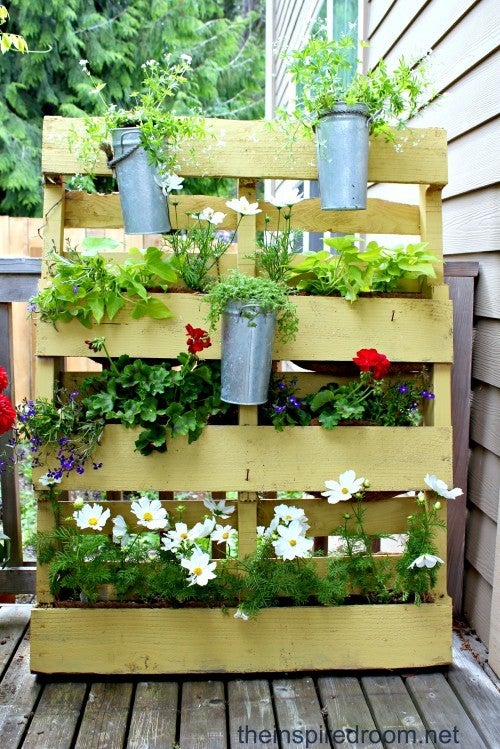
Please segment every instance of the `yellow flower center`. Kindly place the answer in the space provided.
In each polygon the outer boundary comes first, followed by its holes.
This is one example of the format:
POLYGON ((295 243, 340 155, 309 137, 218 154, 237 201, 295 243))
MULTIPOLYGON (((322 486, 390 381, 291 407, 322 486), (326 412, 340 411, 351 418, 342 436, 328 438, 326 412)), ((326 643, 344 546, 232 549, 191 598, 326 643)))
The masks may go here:
POLYGON ((203 571, 201 567, 195 567, 192 572, 193 574, 198 576, 202 574, 202 570, 203 571))
POLYGON ((229 537, 229 533, 228 532, 224 532, 223 534, 222 532, 222 538, 227 539, 229 537))
POLYGON ((291 539, 289 543, 290 543, 290 547, 291 545, 292 547, 296 545, 297 543, 298 542, 294 539, 291 539))
POLYGON ((98 520, 96 517, 92 517, 88 519, 88 524, 92 526, 96 525, 98 524, 98 520))
POLYGON ((342 487, 341 492, 341 493, 346 494, 350 493, 349 492, 349 491, 346 487, 342 487))
POLYGON ((181 533, 180 536, 180 538, 184 539, 188 538, 188 534, 186 533, 181 533))
POLYGON ((147 511, 147 512, 144 513, 143 519, 148 522, 154 519, 152 513, 147 511))

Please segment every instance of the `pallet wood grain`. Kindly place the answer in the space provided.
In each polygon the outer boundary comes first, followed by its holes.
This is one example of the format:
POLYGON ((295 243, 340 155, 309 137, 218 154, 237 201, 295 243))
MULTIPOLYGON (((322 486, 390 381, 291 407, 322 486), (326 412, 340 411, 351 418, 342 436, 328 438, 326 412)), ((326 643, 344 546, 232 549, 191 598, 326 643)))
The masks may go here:
POLYGON ((219 681, 201 681, 184 683, 182 689, 181 716, 179 746, 183 749, 226 749, 227 743, 224 684, 219 681))
MULTIPOLYGON (((96 682, 91 685, 76 743, 74 749, 122 749, 125 739, 128 714, 131 702, 132 690, 132 683, 127 683, 96 682)), ((89 652, 86 656, 91 660, 93 655, 89 652)))
POLYGON ((86 694, 87 686, 84 682, 63 682, 61 683, 49 683, 45 685, 34 716, 22 745, 23 749, 70 749, 73 745, 74 736, 80 717, 86 694))
POLYGON ((127 741, 127 749, 164 749, 175 744, 177 720, 177 712, 179 685, 173 682, 139 682, 136 688, 131 715, 127 741))
POLYGON ((410 697, 401 676, 393 675, 362 676, 361 682, 368 705, 379 730, 384 733, 385 737, 391 748, 406 749, 413 738, 421 739, 425 734, 425 728, 415 706, 410 697))
POLYGON ((435 672, 427 674, 423 673, 408 677, 406 682, 412 698, 419 710, 425 717, 426 728, 433 733, 428 733, 437 749, 446 749, 452 744, 460 749, 491 749, 483 740, 462 707, 460 702, 451 687, 447 682, 443 674, 435 672))
POLYGON ((29 639, 26 635, 20 643, 7 672, 2 679, 0 686, 0 747, 8 749, 15 749, 20 741, 32 714, 40 691, 40 686, 35 675, 30 672, 29 649, 29 639))
POLYGON ((474 658, 470 650, 455 633, 453 639, 454 650, 453 663, 447 674, 448 682, 453 690, 470 719, 486 744, 497 749, 500 745, 500 692, 474 658))
POLYGON ((375 730, 376 726, 367 704, 358 679, 354 676, 332 676, 318 678, 318 688, 328 726, 335 749, 339 747, 347 749, 379 749, 376 744, 369 739, 369 732, 375 730), (363 732, 368 732, 364 736, 363 732))
POLYGON ((272 699, 269 683, 265 680, 258 680, 246 679, 229 681, 228 688, 229 740, 229 745, 235 747, 247 744, 258 749, 269 747, 277 749, 279 745, 275 733, 276 725, 273 712, 272 699))
MULTIPOLYGON (((301 744, 312 746, 318 744, 325 743, 326 728, 324 718, 316 691, 313 679, 309 677, 298 679, 279 679, 273 681, 273 692, 278 728, 278 734, 282 747, 290 747, 301 744)), ((286 668, 285 662, 282 668, 286 668)))
POLYGON ((1 677, 11 658, 18 644, 19 639, 23 636, 29 622, 30 612, 30 608, 22 605, 9 604, 0 606, 0 677, 1 677))

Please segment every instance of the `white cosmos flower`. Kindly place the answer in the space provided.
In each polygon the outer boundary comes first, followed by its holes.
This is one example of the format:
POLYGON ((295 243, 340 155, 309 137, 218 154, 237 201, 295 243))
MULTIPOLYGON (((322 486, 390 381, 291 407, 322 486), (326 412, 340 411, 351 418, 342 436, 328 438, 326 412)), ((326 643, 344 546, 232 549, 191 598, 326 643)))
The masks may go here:
POLYGON ((332 504, 351 499, 353 495, 361 490, 365 481, 364 477, 356 478, 355 470, 348 470, 341 474, 338 481, 324 481, 328 491, 322 492, 322 496, 327 497, 328 503, 332 504))
POLYGON ((449 490, 447 484, 443 481, 439 479, 434 475, 425 474, 427 475, 424 478, 425 483, 436 493, 440 496, 447 499, 454 499, 459 496, 463 495, 463 491, 459 488, 454 488, 449 490))
POLYGON ((169 193, 174 190, 178 190, 182 189, 183 185, 184 178, 183 178, 173 173, 166 175, 162 182, 162 188, 165 193, 169 193))
POLYGON ((60 483, 62 480, 62 476, 60 477, 49 476, 48 473, 45 474, 39 477, 38 482, 43 485, 45 486, 49 486, 60 483))
POLYGON ((421 568, 425 567, 428 568, 432 568, 438 563, 445 563, 442 559, 435 555, 431 554, 423 554, 416 558, 407 568, 412 569, 415 567, 421 568))
POLYGON ((168 531, 166 535, 162 539, 162 547, 168 551, 175 551, 183 543, 191 541, 187 524, 180 522, 175 524, 175 528, 168 531))
POLYGON ((226 214, 219 211, 214 211, 214 209, 207 207, 201 212, 197 214, 192 214, 195 219, 208 221, 211 224, 215 226, 221 224, 224 219, 226 214))
POLYGON ((229 547, 235 544, 237 536, 237 531, 230 525, 225 525, 217 524, 214 530, 211 534, 211 540, 218 543, 227 543, 229 547))
POLYGON ((189 585, 196 585, 205 586, 210 579, 214 579, 216 576, 213 571, 216 567, 216 563, 210 561, 210 556, 196 547, 190 559, 184 557, 181 561, 181 566, 187 568, 189 575, 189 585))
POLYGON ((81 510, 73 512, 73 517, 75 518, 77 527, 82 529, 91 528, 98 531, 102 530, 110 516, 110 509, 103 510, 102 506, 95 504, 85 504, 81 510))
POLYGON ((287 187, 279 191, 279 193, 273 197, 269 198, 269 202, 273 205, 278 208, 290 207, 301 201, 304 198, 297 187, 287 187))
POLYGON ((127 545, 130 540, 130 536, 128 532, 128 528, 125 520, 122 515, 118 515, 112 519, 113 525, 113 529, 112 538, 115 543, 119 543, 123 546, 127 545))
POLYGON ((274 511, 275 515, 282 523, 288 525, 291 521, 296 520, 300 523, 305 533, 305 531, 310 527, 307 521, 307 518, 303 509, 293 506, 289 506, 285 504, 282 504, 275 507, 274 511))
POLYGON ((197 522, 189 532, 189 536, 190 540, 194 541, 198 539, 206 537, 210 535, 214 529, 216 524, 215 518, 207 518, 202 522, 197 522))
POLYGON ((249 617, 240 606, 235 612, 234 617, 236 619, 241 619, 244 621, 248 621, 249 617))
POLYGON ((212 499, 204 499, 204 506, 216 517, 223 519, 227 519, 235 510, 235 506, 229 506, 226 504, 226 500, 222 500, 216 501, 212 499))
POLYGON ((242 215, 255 215, 260 212, 263 212, 258 207, 258 202, 252 203, 250 204, 245 196, 244 196, 239 199, 236 198, 226 202, 226 206, 231 209, 242 215))
POLYGON ((309 539, 304 536, 302 526, 299 521, 293 521, 287 526, 282 525, 277 528, 277 532, 281 538, 272 542, 275 550, 276 556, 285 560, 291 560, 295 558, 301 558, 309 555, 313 545, 313 539, 309 539))
POLYGON ((142 525, 151 530, 162 529, 168 525, 167 512, 161 505, 161 503, 159 499, 150 500, 146 497, 140 497, 138 501, 132 502, 131 509, 138 519, 138 525, 142 525))

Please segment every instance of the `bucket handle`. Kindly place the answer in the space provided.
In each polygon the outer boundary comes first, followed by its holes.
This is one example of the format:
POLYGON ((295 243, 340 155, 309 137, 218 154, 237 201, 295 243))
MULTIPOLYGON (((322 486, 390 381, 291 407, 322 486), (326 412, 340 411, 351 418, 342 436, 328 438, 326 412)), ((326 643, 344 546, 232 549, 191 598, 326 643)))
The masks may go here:
MULTIPOLYGON (((113 155, 112 150, 107 160, 107 165, 110 169, 114 169, 115 166, 125 160, 138 150, 141 146, 141 143, 137 143, 137 144, 123 151, 121 155, 117 157, 113 155)), ((120 144, 122 148, 124 148, 123 139, 126 137, 126 133, 122 133, 120 136, 120 144)))

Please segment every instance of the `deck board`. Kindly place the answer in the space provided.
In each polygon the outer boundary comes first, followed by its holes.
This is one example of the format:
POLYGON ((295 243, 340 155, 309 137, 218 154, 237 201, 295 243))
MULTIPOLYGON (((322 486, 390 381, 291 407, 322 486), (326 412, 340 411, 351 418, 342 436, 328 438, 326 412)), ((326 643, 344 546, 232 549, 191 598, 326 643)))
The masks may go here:
POLYGON ((308 744, 311 749, 373 749, 419 745, 438 748, 452 746, 461 749, 500 749, 500 698, 497 684, 492 681, 465 640, 455 634, 452 668, 395 673, 377 672, 278 674, 229 675, 198 678, 163 676, 148 681, 136 676, 96 681, 93 677, 36 677, 29 671, 29 606, 0 605, 0 749, 172 749, 233 749, 246 746, 280 749, 308 744), (349 728, 358 733, 339 734, 349 728), (416 737, 402 733, 413 729, 416 737))

